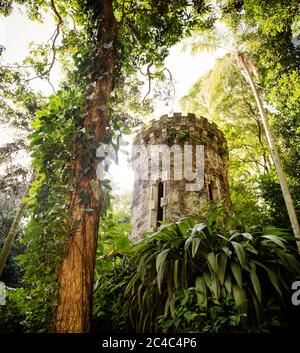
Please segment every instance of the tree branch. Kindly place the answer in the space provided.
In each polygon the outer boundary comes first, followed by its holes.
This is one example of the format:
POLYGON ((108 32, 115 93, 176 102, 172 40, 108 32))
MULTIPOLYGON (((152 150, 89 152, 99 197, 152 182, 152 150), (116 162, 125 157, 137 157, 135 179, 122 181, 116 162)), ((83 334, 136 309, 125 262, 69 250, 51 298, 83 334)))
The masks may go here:
POLYGON ((60 29, 63 23, 62 17, 61 16, 56 7, 54 0, 51 0, 51 7, 58 21, 54 33, 50 39, 52 42, 51 48, 53 53, 51 62, 48 64, 48 68, 44 73, 44 75, 39 75, 38 75, 26 80, 26 82, 28 82, 38 78, 43 79, 45 74, 46 76, 47 74, 47 80, 53 91, 55 94, 55 89, 52 83, 51 83, 49 75, 55 63, 56 59, 56 43, 57 39, 60 34, 60 29))
POLYGON ((56 41, 60 33, 60 27, 62 26, 63 22, 62 18, 57 9, 55 4, 54 0, 51 0, 51 7, 54 13, 58 20, 56 28, 53 36, 52 37, 52 49, 53 53, 52 60, 47 71, 47 72, 49 75, 54 65, 56 58, 56 41))
POLYGON ((146 101, 145 100, 150 93, 151 91, 152 75, 153 75, 150 70, 150 69, 153 65, 153 63, 150 63, 147 68, 147 72, 148 73, 144 74, 141 72, 143 75, 148 77, 148 91, 146 95, 144 97, 141 104, 142 104, 146 101))
POLYGON ((163 70, 163 71, 167 71, 169 75, 170 79, 170 82, 174 92, 175 95, 176 91, 174 84, 173 77, 173 76, 171 72, 168 68, 165 67, 163 70))

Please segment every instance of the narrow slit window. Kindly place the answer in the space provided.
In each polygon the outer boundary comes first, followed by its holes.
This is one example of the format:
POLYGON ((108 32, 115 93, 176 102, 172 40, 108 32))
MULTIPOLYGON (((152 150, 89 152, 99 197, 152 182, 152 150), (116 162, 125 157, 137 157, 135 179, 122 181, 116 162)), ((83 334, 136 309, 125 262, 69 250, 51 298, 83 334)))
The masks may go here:
POLYGON ((161 200, 164 196, 164 184, 161 182, 159 182, 158 187, 158 199, 157 216, 157 226, 161 226, 160 225, 163 220, 164 215, 163 206, 161 204, 161 200))
POLYGON ((208 187, 209 201, 214 201, 213 198, 213 193, 212 184, 210 183, 209 182, 208 187))

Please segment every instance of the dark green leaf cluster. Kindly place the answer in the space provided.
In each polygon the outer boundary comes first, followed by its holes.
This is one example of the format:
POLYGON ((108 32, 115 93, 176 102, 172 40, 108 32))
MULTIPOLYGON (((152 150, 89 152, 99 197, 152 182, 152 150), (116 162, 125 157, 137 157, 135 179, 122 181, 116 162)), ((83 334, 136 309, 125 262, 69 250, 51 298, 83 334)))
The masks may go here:
POLYGON ((154 0, 141 1, 133 1, 125 2, 125 9, 123 1, 115 1, 115 12, 121 23, 120 32, 121 57, 124 61, 126 66, 138 67, 145 64, 150 63, 161 64, 168 53, 168 48, 177 43, 179 39, 190 34, 192 29, 197 26, 209 27, 213 21, 208 19, 208 16, 204 21, 204 15, 210 11, 210 6, 203 1, 199 0, 195 1, 179 0, 172 1, 154 0))
POLYGON ((122 311, 124 288, 132 275, 132 266, 130 258, 126 256, 131 243, 128 236, 131 226, 128 222, 128 216, 124 214, 118 214, 114 215, 111 211, 106 216, 102 218, 100 224, 95 273, 94 296, 94 304, 93 308, 94 318, 94 331, 104 332, 125 331, 129 331, 129 326, 121 315, 122 311))
POLYGON ((1 0, 0 3, 0 13, 6 16, 10 14, 12 10, 12 2, 14 1, 10 0, 1 0))
MULTIPOLYGON (((300 156, 299 152, 300 136, 300 112, 299 105, 300 81, 299 23, 300 13, 299 1, 295 0, 289 1, 274 0, 270 1, 243 0, 242 12, 239 12, 240 20, 245 22, 250 27, 254 28, 250 36, 256 38, 255 43, 250 48, 251 54, 259 68, 260 76, 259 84, 263 89, 264 99, 270 109, 271 122, 277 139, 277 143, 280 148, 284 166, 289 179, 290 186, 297 211, 299 210, 300 170, 300 156)), ((284 218, 288 219, 282 200, 277 194, 278 186, 271 171, 271 176, 267 176, 261 185, 264 197, 278 216, 279 226, 286 224, 284 218)))
POLYGON ((140 243, 134 246, 127 254, 130 260, 125 267, 124 257, 118 271, 127 271, 127 275, 121 278, 120 282, 113 281, 111 293, 116 293, 113 288, 120 288, 124 293, 122 309, 115 319, 130 325, 132 330, 139 332, 234 332, 267 330, 277 325, 285 326, 287 322, 285 315, 285 303, 289 303, 290 286, 300 275, 299 257, 292 242, 292 238, 284 229, 268 228, 250 233, 233 231, 222 232, 216 225, 216 213, 212 213, 205 223, 197 223, 190 219, 183 219, 175 223, 162 225, 158 231, 149 235, 140 243), (128 276, 130 266, 132 273, 128 276))
POLYGON ((174 310, 173 315, 161 315, 158 319, 160 331, 161 330, 166 333, 180 333, 184 332, 193 333, 204 333, 235 332, 239 332, 239 326, 241 319, 244 315, 237 312, 233 298, 226 297, 219 300, 208 298, 208 304, 209 310, 202 312, 197 303, 197 290, 193 286, 178 293, 178 298, 175 299, 177 305, 174 310))
MULTIPOLYGON (((272 220, 277 226, 286 228, 290 227, 289 219, 288 218, 286 212, 283 195, 282 195, 279 182, 278 177, 274 170, 270 170, 272 171, 268 174, 260 177, 259 184, 261 196, 263 197, 267 205, 269 205, 270 210, 269 211, 272 220)), ((290 179, 290 186, 291 192, 294 198, 295 209, 299 218, 300 215, 300 195, 299 182, 295 179, 290 179)))
POLYGON ((26 76, 23 74, 21 69, 17 67, 3 66, 0 65, 0 88, 1 92, 0 103, 0 108, 1 120, 15 127, 26 131, 30 130, 30 124, 34 119, 35 112, 41 107, 44 102, 43 97, 39 94, 32 91, 26 81, 26 76))
MULTIPOLYGON (((21 267, 17 263, 15 257, 24 252, 24 245, 20 245, 20 240, 22 236, 22 229, 18 231, 18 232, 15 240, 13 244, 10 252, 5 266, 3 272, 0 277, 0 281, 4 282, 6 286, 15 288, 18 287, 22 287, 24 284, 22 279, 23 275, 23 271, 21 267)), ((2 249, 5 239, 7 235, 12 224, 13 220, 15 216, 15 208, 8 202, 0 206, 0 249, 2 249)))
POLYGON ((28 205, 28 210, 31 221, 27 224, 22 242, 26 245, 26 253, 18 257, 19 262, 25 269, 25 280, 29 286, 27 294, 31 296, 30 305, 30 310, 26 319, 27 328, 31 330, 46 330, 52 314, 55 302, 57 270, 63 255, 64 244, 67 236, 68 211, 72 186, 73 169, 72 165, 76 141, 79 131, 78 125, 82 118, 82 96, 78 90, 71 90, 49 98, 49 103, 42 108, 37 114, 37 118, 33 125, 35 130, 30 136, 30 146, 32 153, 32 163, 36 171, 35 181, 31 184, 30 196, 24 200, 28 205))

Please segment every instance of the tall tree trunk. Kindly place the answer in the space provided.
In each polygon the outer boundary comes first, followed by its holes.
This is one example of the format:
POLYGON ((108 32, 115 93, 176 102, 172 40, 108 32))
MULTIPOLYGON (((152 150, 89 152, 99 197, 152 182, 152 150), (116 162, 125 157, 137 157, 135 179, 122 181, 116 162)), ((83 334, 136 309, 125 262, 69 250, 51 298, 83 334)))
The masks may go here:
MULTIPOLYGON (((247 64, 243 56, 238 53, 236 53, 235 57, 238 63, 242 68, 247 79, 250 85, 256 100, 264 127, 271 152, 272 156, 278 175, 285 203, 292 227, 293 231, 295 237, 300 238, 300 229, 292 198, 289 189, 282 165, 273 135, 268 122, 260 95, 258 92, 247 64)), ((297 245, 299 252, 300 250, 300 243, 298 240, 297 245)))
POLYGON ((107 111, 115 73, 116 57, 115 45, 117 36, 117 27, 113 12, 111 0, 102 0, 101 17, 98 30, 101 37, 96 63, 101 72, 91 95, 92 99, 87 102, 88 107, 84 120, 85 134, 79 141, 74 165, 75 171, 69 212, 70 230, 66 244, 66 254, 61 265, 58 277, 58 302, 50 330, 51 332, 72 333, 89 332, 92 315, 92 304, 94 272, 99 221, 101 189, 96 174, 96 151, 105 133, 107 111))
POLYGON ((0 258, 0 276, 1 276, 5 266, 7 259, 12 247, 15 238, 21 221, 24 213, 25 205, 24 203, 21 203, 14 218, 13 222, 11 226, 7 236, 4 242, 3 248, 1 249, 0 258))

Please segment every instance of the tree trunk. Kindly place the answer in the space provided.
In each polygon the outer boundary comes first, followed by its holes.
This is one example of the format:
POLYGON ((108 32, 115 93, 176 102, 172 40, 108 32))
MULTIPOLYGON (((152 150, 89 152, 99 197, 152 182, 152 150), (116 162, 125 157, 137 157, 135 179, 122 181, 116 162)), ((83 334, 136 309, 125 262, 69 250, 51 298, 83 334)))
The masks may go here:
POLYGON ((0 259, 0 276, 1 276, 5 266, 8 256, 10 252, 16 235, 21 221, 24 213, 25 205, 24 203, 21 203, 14 218, 14 219, 9 231, 4 243, 2 250, 1 248, 0 259))
MULTIPOLYGON (((249 83, 251 87, 257 103, 266 134, 267 138, 271 151, 272 156, 278 175, 285 203, 292 227, 295 238, 300 238, 300 229, 292 198, 289 189, 286 178, 277 149, 276 144, 267 119, 262 102, 261 98, 258 92, 249 70, 247 64, 242 56, 237 52, 235 56, 238 63, 242 68, 249 83)), ((299 252, 300 250, 300 243, 298 240, 297 245, 299 252)))
POLYGON ((96 64, 101 72, 98 77, 90 99, 87 103, 88 107, 83 124, 85 131, 78 144, 74 167, 73 191, 71 197, 71 202, 69 212, 70 230, 66 244, 66 253, 60 268, 58 278, 58 301, 50 331, 61 333, 72 333, 89 332, 91 323, 94 272, 99 222, 100 212, 100 202, 101 192, 100 183, 96 175, 96 151, 105 133, 107 112, 110 95, 112 91, 115 71, 116 59, 115 45, 117 36, 117 29, 112 7, 112 0, 102 0, 101 18, 98 31, 102 35, 96 60, 96 64))

